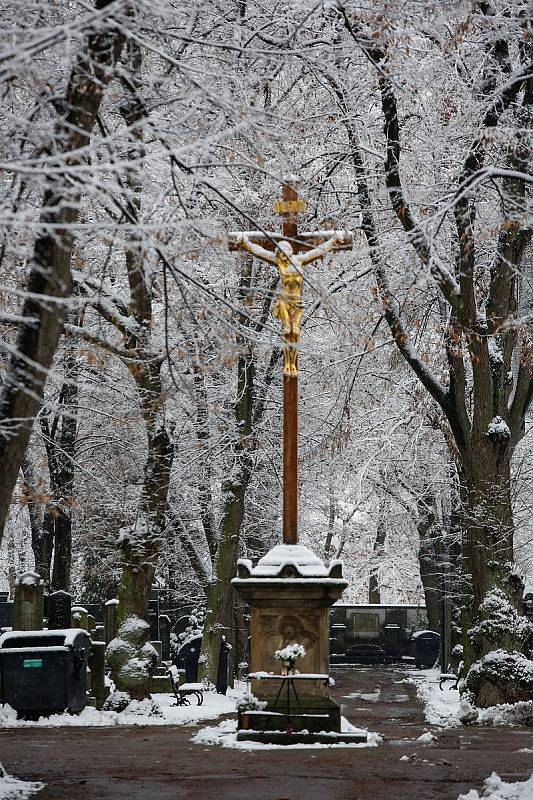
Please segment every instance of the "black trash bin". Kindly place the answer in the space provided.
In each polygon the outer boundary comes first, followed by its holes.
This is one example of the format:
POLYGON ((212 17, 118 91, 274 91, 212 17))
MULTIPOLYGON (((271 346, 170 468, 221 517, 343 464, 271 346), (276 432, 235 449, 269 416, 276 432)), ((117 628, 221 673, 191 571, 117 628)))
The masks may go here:
POLYGON ((1 700, 14 708, 21 717, 32 719, 66 711, 80 713, 86 705, 86 670, 91 644, 89 633, 80 629, 45 631, 11 631, 0 636, 0 676, 1 700))
POLYGON ((433 667, 439 657, 440 647, 440 635, 434 631, 426 630, 421 631, 417 631, 413 633, 414 648, 415 664, 417 668, 429 668, 433 667))
POLYGON ((185 682, 190 683, 194 683, 198 681, 198 667, 202 641, 202 634, 189 638, 181 645, 177 654, 173 660, 174 665, 179 668, 185 670, 185 682))

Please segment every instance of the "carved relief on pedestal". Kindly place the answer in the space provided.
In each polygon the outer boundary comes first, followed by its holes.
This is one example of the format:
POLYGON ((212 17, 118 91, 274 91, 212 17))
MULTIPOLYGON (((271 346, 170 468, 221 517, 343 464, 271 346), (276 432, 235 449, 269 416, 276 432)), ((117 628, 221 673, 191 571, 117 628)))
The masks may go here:
POLYGON ((316 672, 319 668, 317 648, 320 633, 319 624, 319 615, 294 609, 286 614, 280 614, 279 608, 270 612, 262 609, 259 613, 258 626, 258 637, 253 639, 260 642, 260 652, 253 654, 254 668, 275 672, 279 672, 280 664, 274 657, 274 652, 278 649, 295 643, 302 644, 307 654, 298 663, 298 669, 302 672, 316 672))

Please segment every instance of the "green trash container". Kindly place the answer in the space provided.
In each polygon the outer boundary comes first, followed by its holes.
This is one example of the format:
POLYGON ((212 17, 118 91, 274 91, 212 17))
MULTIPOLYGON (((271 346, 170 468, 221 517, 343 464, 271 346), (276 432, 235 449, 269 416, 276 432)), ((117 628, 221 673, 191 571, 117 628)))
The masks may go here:
POLYGON ((21 718, 32 719, 66 711, 76 714, 82 711, 86 704, 86 671, 91 645, 90 636, 85 630, 74 629, 37 631, 10 631, 0 636, 0 675, 1 701, 10 705, 21 718))

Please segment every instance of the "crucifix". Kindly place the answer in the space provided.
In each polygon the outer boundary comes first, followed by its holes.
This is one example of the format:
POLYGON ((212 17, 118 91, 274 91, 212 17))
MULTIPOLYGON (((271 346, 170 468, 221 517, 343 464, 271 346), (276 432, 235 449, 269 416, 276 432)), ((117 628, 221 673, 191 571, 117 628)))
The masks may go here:
POLYGON ((275 200, 274 209, 282 218, 282 233, 256 231, 230 232, 228 236, 229 251, 243 250, 278 268, 281 286, 273 310, 274 317, 279 320, 283 328, 284 348, 283 391, 283 543, 292 545, 298 542, 298 445, 297 441, 298 423, 298 347, 303 309, 302 295, 304 275, 303 267, 333 251, 352 250, 353 236, 351 232, 343 230, 324 230, 313 232, 298 232, 298 214, 306 210, 305 202, 298 196, 295 177, 283 176, 283 198, 275 200))

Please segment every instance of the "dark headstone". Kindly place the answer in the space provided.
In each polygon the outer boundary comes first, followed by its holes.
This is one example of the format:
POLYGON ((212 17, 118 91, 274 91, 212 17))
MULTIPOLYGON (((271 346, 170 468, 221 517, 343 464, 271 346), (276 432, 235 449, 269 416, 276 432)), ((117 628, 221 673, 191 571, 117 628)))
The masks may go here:
POLYGON ((173 631, 177 637, 186 630, 190 623, 190 615, 184 615, 179 618, 175 624, 173 630, 173 631))
POLYGON ((170 644, 171 622, 170 618, 166 615, 160 615, 159 620, 159 627, 162 646, 162 660, 166 661, 170 660, 170 644))
POLYGON ((386 656, 393 660, 397 660, 401 658, 401 636, 402 630, 399 625, 389 624, 384 627, 384 638, 385 640, 384 645, 386 656))
POLYGON ((59 590, 51 594, 48 599, 48 628, 51 630, 59 630, 66 629, 71 627, 71 609, 72 599, 71 595, 67 592, 59 590))
POLYGON ((105 642, 94 642, 93 640, 89 660, 89 666, 91 673, 91 690, 96 702, 96 708, 101 710, 109 693, 109 689, 105 684, 105 651, 106 647, 105 642))
POLYGON ((179 668, 185 669, 185 682, 197 683, 198 675, 198 665, 202 642, 202 636, 200 635, 190 639, 180 647, 177 655, 174 660, 175 665, 179 668))
POLYGON ((1 592, 2 596, 0 599, 0 628, 8 627, 12 627, 13 615, 13 601, 9 601, 9 594, 6 592, 1 592))

